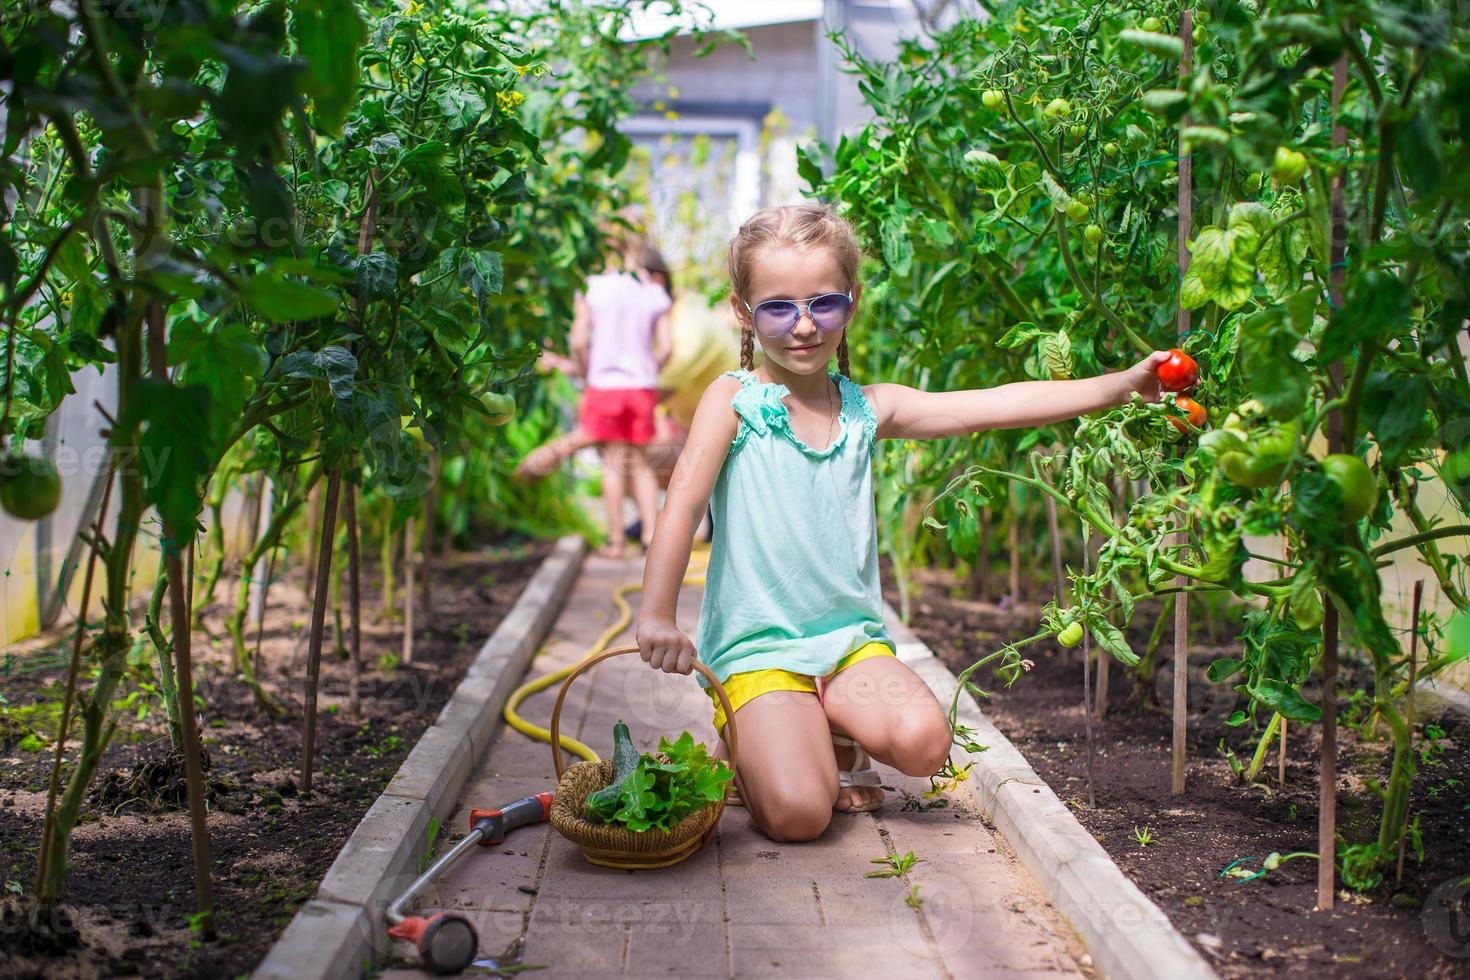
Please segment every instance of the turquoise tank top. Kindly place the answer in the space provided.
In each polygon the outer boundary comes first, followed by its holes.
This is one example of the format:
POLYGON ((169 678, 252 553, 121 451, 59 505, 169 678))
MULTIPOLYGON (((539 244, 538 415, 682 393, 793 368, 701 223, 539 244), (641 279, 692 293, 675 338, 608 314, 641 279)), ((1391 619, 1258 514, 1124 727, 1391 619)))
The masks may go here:
MULTIPOLYGON (((721 375, 738 378, 743 386, 731 401, 740 423, 711 494, 713 533, 695 644, 699 658, 723 684, 731 674, 775 667, 810 675, 827 675, 843 657, 869 642, 880 641, 897 650, 883 623, 871 463, 878 420, 859 385, 837 372, 828 372, 842 393, 838 431, 824 451, 808 447, 792 431, 783 397, 791 392, 784 384, 759 382, 751 372, 740 370, 721 375)), ((701 674, 695 675, 701 688, 710 686, 701 674)))

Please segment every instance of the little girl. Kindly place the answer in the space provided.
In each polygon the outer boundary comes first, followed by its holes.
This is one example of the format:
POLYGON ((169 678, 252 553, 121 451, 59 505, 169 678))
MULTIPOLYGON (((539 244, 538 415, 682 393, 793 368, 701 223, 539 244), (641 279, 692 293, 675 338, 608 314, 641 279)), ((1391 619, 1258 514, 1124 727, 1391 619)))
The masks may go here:
MULTIPOLYGON (((1038 426, 1121 404, 1136 390, 1148 401, 1159 400, 1158 366, 1169 355, 1157 351, 1125 371, 1086 380, 1020 382, 989 389, 930 392, 888 382, 859 386, 850 379, 846 333, 861 294, 858 245, 850 225, 823 206, 804 205, 758 210, 728 246, 733 310, 742 327, 741 370, 725 373, 705 390, 675 469, 646 563, 637 633, 641 656, 655 669, 688 674, 698 655, 726 688, 740 733, 737 790, 761 831, 776 841, 810 840, 822 834, 834 812, 875 810, 884 798, 868 755, 910 776, 932 776, 947 758, 953 740, 946 713, 924 681, 897 659, 895 645, 883 625, 871 461, 875 438, 934 439, 996 429, 1038 426), (710 504, 714 527, 696 643, 675 625, 676 599, 690 557, 692 535, 710 504), (753 346, 758 337, 765 358, 755 371, 753 346), (827 371, 834 352, 840 371, 827 371)), ((723 741, 725 717, 716 699, 714 724, 723 741)))
POLYGON ((657 376, 672 355, 670 312, 673 303, 668 287, 657 282, 646 264, 656 255, 639 237, 619 230, 610 235, 611 254, 606 270, 588 278, 586 291, 577 295, 569 342, 574 357, 568 358, 546 351, 540 357, 548 366, 587 377, 575 430, 530 452, 512 474, 521 481, 547 476, 564 458, 588 445, 598 444, 603 460, 603 496, 607 514, 609 541, 598 550, 603 557, 624 558, 625 532, 622 503, 629 490, 637 507, 643 544, 650 545, 658 507, 658 480, 646 448, 655 437, 655 407, 659 398, 657 376))

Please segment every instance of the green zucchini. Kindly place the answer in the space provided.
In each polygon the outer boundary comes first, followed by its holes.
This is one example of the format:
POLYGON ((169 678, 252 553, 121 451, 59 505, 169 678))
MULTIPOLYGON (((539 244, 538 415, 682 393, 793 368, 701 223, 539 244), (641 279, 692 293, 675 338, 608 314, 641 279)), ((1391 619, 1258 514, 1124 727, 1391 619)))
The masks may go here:
POLYGON ((618 800, 623 783, 636 769, 640 756, 632 741, 628 726, 620 719, 614 727, 613 780, 609 785, 588 795, 585 802, 585 808, 588 813, 606 818, 619 809, 618 800))

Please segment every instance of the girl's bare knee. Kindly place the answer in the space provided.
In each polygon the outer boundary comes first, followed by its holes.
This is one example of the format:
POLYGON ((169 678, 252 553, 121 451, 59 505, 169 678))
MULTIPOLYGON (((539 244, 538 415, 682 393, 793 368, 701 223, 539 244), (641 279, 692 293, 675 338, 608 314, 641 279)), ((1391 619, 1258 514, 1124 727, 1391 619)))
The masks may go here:
POLYGON ((893 752, 895 767, 908 776, 930 776, 939 770, 948 756, 952 746, 952 732, 945 717, 906 717, 901 720, 894 735, 893 752))
POLYGON ((778 842, 795 842, 811 840, 821 836, 832 819, 831 801, 807 798, 797 799, 778 793, 775 800, 764 800, 752 809, 760 827, 767 836, 778 842))

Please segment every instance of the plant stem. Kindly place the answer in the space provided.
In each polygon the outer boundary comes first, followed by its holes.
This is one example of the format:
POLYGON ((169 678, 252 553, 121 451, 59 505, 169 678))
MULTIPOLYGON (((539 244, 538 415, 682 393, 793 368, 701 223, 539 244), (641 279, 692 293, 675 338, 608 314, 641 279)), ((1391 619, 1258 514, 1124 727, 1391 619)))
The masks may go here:
MULTIPOLYGON (((65 743, 66 743, 80 665, 80 657, 86 626, 98 553, 95 542, 89 554, 67 676, 52 768, 48 782, 47 802, 37 862, 36 892, 39 896, 44 891, 44 876, 49 865, 48 856, 52 839, 55 810, 65 743)), ((110 500, 115 469, 114 460, 110 457, 101 504, 93 522, 93 541, 99 539, 110 500)))

